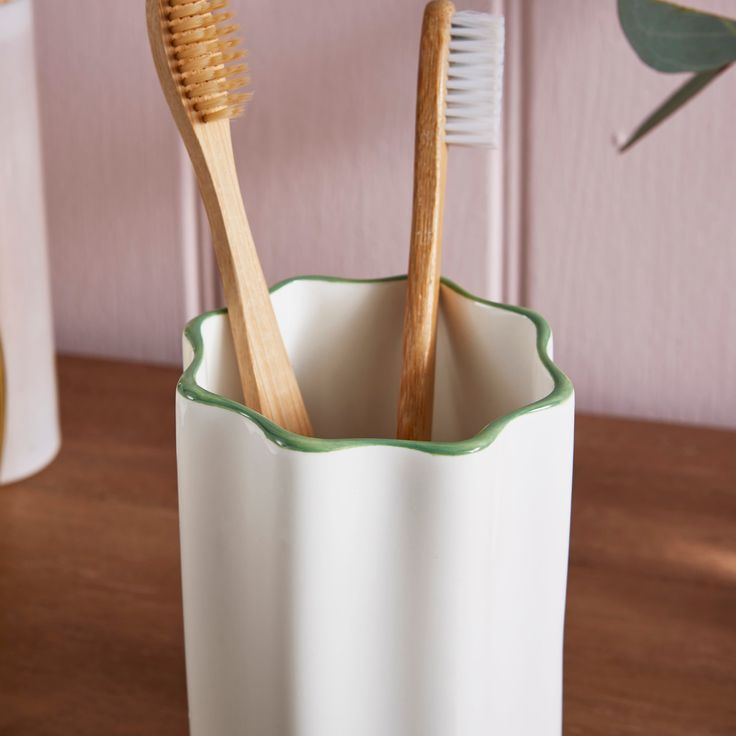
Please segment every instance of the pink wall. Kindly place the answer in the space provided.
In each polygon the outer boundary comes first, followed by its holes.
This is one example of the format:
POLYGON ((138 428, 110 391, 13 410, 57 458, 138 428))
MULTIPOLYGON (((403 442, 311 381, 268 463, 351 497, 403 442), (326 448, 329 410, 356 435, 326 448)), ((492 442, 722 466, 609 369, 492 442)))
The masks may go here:
MULTIPOLYGON (((507 91, 512 127, 505 131, 503 208, 494 209, 501 188, 490 186, 499 157, 471 150, 451 151, 444 272, 478 293, 515 297, 546 314, 555 330, 558 360, 574 379, 582 409, 736 426, 736 331, 736 301, 732 296, 736 257, 732 210, 736 181, 736 140, 732 134, 736 72, 729 72, 647 140, 621 158, 610 145, 614 133, 630 129, 681 81, 646 69, 628 47, 618 27, 614 0, 497 0, 506 7, 509 38, 507 91)), ((211 263, 191 178, 150 62, 141 3, 101 3, 96 0, 35 0, 49 227, 57 337, 61 350, 171 362, 178 361, 180 329, 186 318, 212 302, 211 263)), ((242 20, 253 73, 255 97, 245 118, 232 127, 246 204, 269 281, 309 271, 354 276, 384 275, 405 270, 410 215, 414 88, 422 0, 372 2, 232 0, 242 20)), ((698 5, 734 14, 733 1, 711 0, 698 5)))
POLYGON ((181 264, 179 248, 178 144, 166 118, 167 112, 150 61, 142 3, 101 3, 96 0, 35 0, 36 47, 42 121, 48 226, 57 344, 64 351, 174 361, 178 355, 178 341, 172 329, 183 322, 181 264))
MULTIPOLYGON (((61 350, 178 363, 181 329, 186 319, 209 305, 209 246, 199 242, 197 200, 191 189, 189 162, 181 159, 177 133, 158 86, 148 47, 142 2, 102 3, 97 0, 35 0, 50 243, 58 344, 61 350)), ((394 274, 406 270, 410 220, 416 66, 423 1, 348 3, 336 0, 274 4, 268 0, 233 0, 232 7, 240 16, 253 77, 255 97, 244 118, 232 126, 245 202, 269 282, 302 273, 322 273, 360 277, 394 274)), ((448 201, 446 272, 476 291, 486 291, 488 241, 489 153, 461 150, 452 156, 450 178, 454 185, 448 201)))
MULTIPOLYGON (((419 36, 424 0, 381 1, 366 3, 325 0, 307 3, 274 3, 270 0, 238 0, 232 4, 242 13, 253 78, 254 99, 244 118, 232 127, 244 193, 267 276, 274 281, 298 273, 326 273, 359 277, 382 276, 406 271, 411 213, 415 93, 419 36)), ((446 272, 476 291, 485 291, 488 244, 489 154, 482 150, 452 150, 445 253, 446 272)), ((480 9, 487 6, 482 0, 471 4, 480 9)))
MULTIPOLYGON (((679 77, 661 75, 641 65, 618 29, 614 2, 532 0, 524 5, 526 55, 524 201, 524 300, 547 316, 555 331, 556 356, 575 382, 580 407, 592 411, 736 426, 736 301, 733 290, 736 277, 736 137, 734 131, 736 100, 736 70, 728 72, 648 138, 620 157, 610 144, 613 134, 630 130, 683 80, 679 77)), ((736 3, 724 1, 707 3, 711 9, 734 14, 736 3)))

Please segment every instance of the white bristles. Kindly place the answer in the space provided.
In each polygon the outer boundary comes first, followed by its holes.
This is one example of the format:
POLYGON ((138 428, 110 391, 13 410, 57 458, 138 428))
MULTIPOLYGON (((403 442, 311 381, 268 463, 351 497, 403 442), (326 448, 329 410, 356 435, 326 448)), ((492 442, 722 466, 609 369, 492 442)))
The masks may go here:
POLYGON ((452 16, 447 91, 445 138, 447 144, 498 147, 500 134, 504 49, 504 17, 475 11, 460 11, 452 16))

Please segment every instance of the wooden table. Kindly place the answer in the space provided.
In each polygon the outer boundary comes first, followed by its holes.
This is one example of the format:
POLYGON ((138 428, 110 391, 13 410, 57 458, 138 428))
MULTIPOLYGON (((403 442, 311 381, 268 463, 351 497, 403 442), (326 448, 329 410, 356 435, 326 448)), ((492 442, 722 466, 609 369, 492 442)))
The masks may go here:
MULTIPOLYGON (((45 471, 22 483, 0 489, 0 735, 49 735, 185 734, 187 730, 175 473, 173 399, 178 370, 68 357, 59 362, 64 445, 58 459, 45 471)), ((572 538, 565 654, 565 735, 710 736, 736 734, 736 433, 582 415, 577 426, 572 538)))

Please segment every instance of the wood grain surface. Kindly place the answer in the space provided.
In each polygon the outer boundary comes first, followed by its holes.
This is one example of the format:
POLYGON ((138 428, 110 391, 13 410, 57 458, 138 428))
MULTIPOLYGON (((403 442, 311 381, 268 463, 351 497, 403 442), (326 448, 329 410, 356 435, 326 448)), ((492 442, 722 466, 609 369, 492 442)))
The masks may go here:
POLYGON ((59 365, 63 441, 60 456, 47 470, 25 482, 0 488, 0 733, 4 736, 32 734, 186 734, 186 710, 174 444, 174 404, 175 370, 79 359, 62 359, 59 365))
MULTIPOLYGON (((311 436, 313 432, 300 390, 281 335, 246 213, 234 159, 229 118, 236 116, 247 98, 246 94, 233 95, 226 84, 245 84, 245 64, 224 66, 225 76, 217 80, 219 96, 204 96, 203 100, 244 100, 206 113, 197 113, 200 102, 189 100, 181 79, 186 70, 187 56, 175 64, 173 54, 191 54, 197 44, 184 44, 173 51, 172 41, 178 26, 167 26, 165 12, 176 12, 163 0, 146 0, 146 17, 152 54, 163 92, 191 159, 209 221, 233 339, 245 404, 291 432, 311 436)), ((196 31, 219 29, 210 11, 184 16, 188 32, 192 23, 197 23, 196 31)), ((197 68, 196 74, 218 74, 223 58, 222 48, 197 59, 199 65, 208 60, 205 69, 197 68)), ((220 44, 239 44, 240 40, 223 38, 221 30, 217 30, 220 44)), ((231 49, 230 57, 245 53, 244 49, 231 49)), ((187 4, 182 12, 191 13, 187 4)))
MULTIPOLYGON (((0 489, 0 735, 183 734, 187 733, 175 470, 173 401, 178 369, 63 357, 59 363, 64 445, 55 464, 30 480, 0 489)), ((736 433, 581 415, 577 426, 571 557, 565 649, 565 736, 728 736, 736 729, 736 433)))
POLYGON ((447 75, 452 16, 455 8, 451 0, 432 0, 425 9, 420 46, 415 137, 414 186, 411 236, 402 341, 402 359, 397 426, 397 439, 428 441, 432 439, 432 427, 437 329, 442 252, 442 238, 447 162, 447 146, 445 142, 447 75))

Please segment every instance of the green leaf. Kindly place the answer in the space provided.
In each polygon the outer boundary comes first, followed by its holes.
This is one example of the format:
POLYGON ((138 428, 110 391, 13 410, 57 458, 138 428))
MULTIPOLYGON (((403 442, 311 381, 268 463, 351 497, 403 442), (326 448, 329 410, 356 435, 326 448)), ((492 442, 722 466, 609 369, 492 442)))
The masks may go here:
POLYGON ((736 20, 693 10, 659 0, 618 0, 618 13, 621 26, 629 42, 644 63, 661 72, 698 72, 720 68, 736 60, 736 20))
POLYGON ((697 73, 691 77, 669 97, 632 132, 623 143, 619 145, 619 152, 623 153, 655 127, 676 111, 680 107, 693 97, 730 66, 729 64, 720 68, 697 73))

